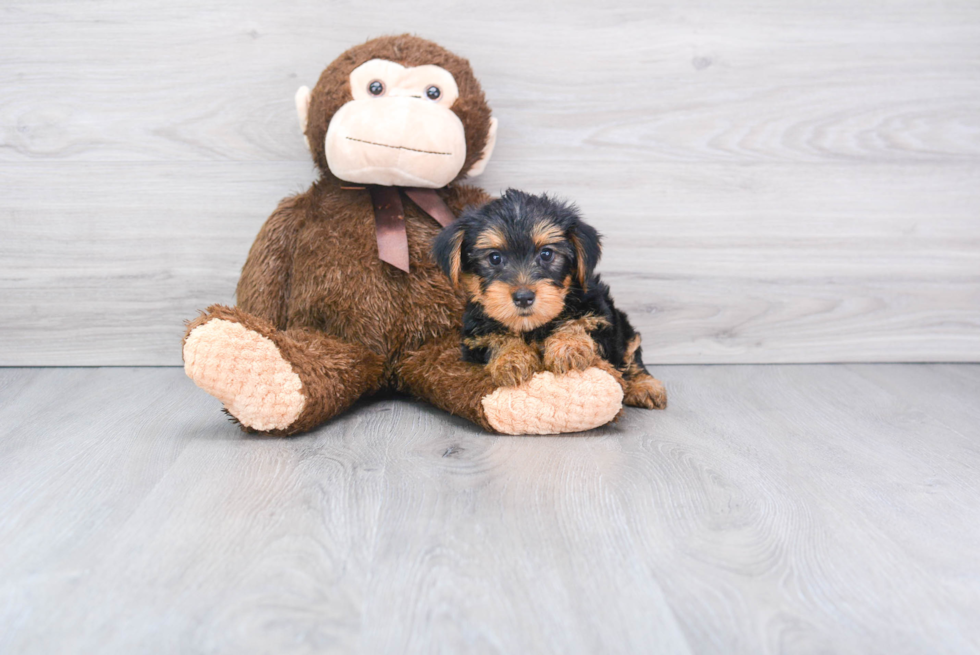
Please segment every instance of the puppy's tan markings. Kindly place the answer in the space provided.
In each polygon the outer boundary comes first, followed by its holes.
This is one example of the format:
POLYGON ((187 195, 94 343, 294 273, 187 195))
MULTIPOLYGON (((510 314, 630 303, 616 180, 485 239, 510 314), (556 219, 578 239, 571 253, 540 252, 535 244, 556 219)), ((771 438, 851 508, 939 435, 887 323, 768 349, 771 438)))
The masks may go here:
POLYGON ((471 348, 487 348, 493 351, 497 351, 507 342, 515 338, 509 335, 494 333, 467 337, 463 340, 466 345, 471 348))
POLYGON ((586 259, 584 246, 574 233, 569 237, 576 252, 577 267, 576 274, 579 283, 583 290, 587 290, 587 284, 588 268, 586 259))
POLYGON ((532 229, 531 236, 533 242, 537 248, 541 248, 545 246, 560 242, 564 240, 564 234, 560 228, 551 222, 537 223, 532 229))
POLYGON ((547 369, 557 374, 584 370, 596 364, 599 358, 596 344, 588 333, 609 322, 592 314, 581 318, 569 321, 557 328, 544 340, 544 364, 547 369))
POLYGON ((574 371, 582 371, 592 366, 597 358, 595 342, 586 334, 571 334, 557 331, 545 340, 544 363, 547 369, 559 375, 574 371))
POLYGON ((635 363, 635 354, 641 343, 641 334, 635 334, 633 338, 627 343, 624 359, 627 363, 635 363))
POLYGON ((515 289, 504 282, 496 281, 489 285, 484 293, 478 296, 474 295, 473 299, 483 305, 487 315, 506 326, 512 332, 518 334, 530 331, 550 321, 559 315, 564 307, 564 302, 568 289, 559 287, 547 282, 536 284, 534 288, 536 295, 535 301, 529 310, 520 311, 513 301, 512 294, 515 289))
POLYGON ((506 387, 519 385, 528 380, 536 373, 543 370, 540 353, 537 348, 524 342, 522 338, 510 335, 487 335, 466 341, 470 347, 486 347, 490 349, 491 353, 487 366, 487 370, 495 384, 506 387))
POLYGON ((480 286, 480 278, 470 273, 466 273, 461 276, 460 281, 462 287, 465 291, 470 299, 471 299, 482 304, 482 292, 480 286))
POLYGON ((569 289, 567 285, 563 287, 557 287, 553 284, 549 282, 542 282, 535 287, 536 299, 533 308, 536 319, 534 327, 537 327, 550 321, 560 315, 564 308, 565 299, 569 289))
POLYGON ((565 325, 574 326, 586 332, 591 332, 603 327, 611 325, 606 318, 592 314, 587 314, 579 318, 568 321, 565 325))
POLYGON ((645 376, 649 376, 645 369, 635 362, 636 352, 641 344, 641 334, 636 334, 627 344, 624 356, 625 370, 626 375, 632 378, 639 379, 645 376))
POLYGON ((489 226, 477 238, 474 244, 477 249, 501 249, 505 247, 507 242, 505 234, 496 226, 489 226))
POLYGON ((452 253, 450 259, 449 276, 452 283, 455 286, 459 284, 462 267, 462 246, 464 233, 461 231, 452 236, 452 253))
POLYGON ((636 362, 636 352, 641 344, 641 334, 636 334, 627 344, 624 356, 625 368, 624 404, 631 406, 653 409, 664 409, 667 405, 666 391, 662 382, 654 378, 636 362))
POLYGON ((665 409, 667 405, 666 391, 662 382, 652 377, 647 372, 642 372, 642 374, 627 378, 624 399, 624 404, 631 406, 652 409, 665 409))
POLYGON ((489 284, 483 296, 481 303, 489 316, 510 327, 512 322, 520 318, 512 298, 510 285, 500 281, 496 281, 489 284))

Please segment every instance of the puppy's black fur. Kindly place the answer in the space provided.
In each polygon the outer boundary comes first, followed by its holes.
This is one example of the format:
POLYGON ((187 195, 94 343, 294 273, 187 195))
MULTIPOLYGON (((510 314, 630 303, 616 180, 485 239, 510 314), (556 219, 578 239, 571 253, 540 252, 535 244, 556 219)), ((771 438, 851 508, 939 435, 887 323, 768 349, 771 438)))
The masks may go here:
POLYGON ((544 195, 532 195, 510 188, 503 196, 478 208, 472 208, 437 236, 432 249, 436 260, 451 279, 465 288, 470 296, 463 319, 462 356, 465 361, 487 365, 494 354, 488 336, 519 335, 528 344, 540 347, 561 326, 582 318, 600 356, 621 372, 628 387, 631 380, 650 378, 642 359, 639 337, 624 313, 615 307, 610 290, 594 271, 601 254, 601 238, 595 229, 583 222, 575 206, 544 195), (527 306, 529 293, 533 300, 527 306))

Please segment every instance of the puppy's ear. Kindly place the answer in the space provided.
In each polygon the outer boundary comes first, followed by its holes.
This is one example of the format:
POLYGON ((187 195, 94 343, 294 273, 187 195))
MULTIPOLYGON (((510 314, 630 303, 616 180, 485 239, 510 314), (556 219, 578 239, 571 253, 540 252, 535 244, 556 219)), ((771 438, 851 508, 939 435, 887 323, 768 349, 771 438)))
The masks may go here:
POLYGON ((570 233, 570 240, 574 247, 576 255, 576 278, 583 289, 587 289, 587 282, 597 265, 601 255, 601 238, 597 231, 589 225, 581 222, 576 222, 570 233))
POLYGON ((436 262, 449 278, 454 286, 458 286, 462 269, 462 249, 465 232, 465 227, 459 219, 445 228, 438 234, 433 242, 432 254, 436 262))

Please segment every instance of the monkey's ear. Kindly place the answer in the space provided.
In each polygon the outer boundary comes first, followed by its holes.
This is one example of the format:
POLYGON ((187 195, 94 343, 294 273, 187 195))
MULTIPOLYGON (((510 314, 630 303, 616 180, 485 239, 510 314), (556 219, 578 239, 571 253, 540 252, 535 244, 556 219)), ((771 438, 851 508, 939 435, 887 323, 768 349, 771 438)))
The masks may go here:
POLYGON ((488 131, 486 144, 479 160, 471 167, 467 173, 467 177, 474 177, 483 173, 492 155, 494 148, 496 139, 498 122, 496 117, 491 117, 488 131))
POLYGON ((589 225, 578 221, 570 232, 570 239, 574 247, 576 255, 576 278, 583 289, 587 289, 587 282, 593 273, 601 256, 601 238, 597 231, 589 225))
POLYGON ((454 286, 458 286, 462 269, 462 249, 465 232, 464 227, 458 219, 439 233, 433 243, 433 256, 436 262, 449 278, 454 286))
POLYGON ((308 86, 302 86, 297 91, 294 98, 298 117, 301 129, 304 135, 304 139, 309 150, 309 141, 305 134, 307 126, 309 109, 311 98, 311 92, 308 86))

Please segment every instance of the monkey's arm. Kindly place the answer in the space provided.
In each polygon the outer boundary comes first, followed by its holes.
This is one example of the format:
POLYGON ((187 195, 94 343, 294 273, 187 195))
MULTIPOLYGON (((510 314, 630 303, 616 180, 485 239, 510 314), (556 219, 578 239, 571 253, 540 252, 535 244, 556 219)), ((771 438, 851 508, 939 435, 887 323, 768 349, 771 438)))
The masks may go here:
POLYGON ((262 227, 251 248, 238 283, 236 292, 237 306, 249 314, 260 316, 270 322, 278 329, 285 329, 287 325, 287 306, 290 290, 290 282, 297 232, 306 208, 306 193, 284 199, 262 227))
POLYGON ((596 368, 557 377, 551 373, 539 373, 520 386, 502 386, 493 380, 488 367, 467 363, 460 359, 459 333, 449 333, 429 341, 416 351, 409 353, 397 363, 397 373, 400 388, 445 410, 473 421, 487 429, 507 434, 552 434, 581 431, 597 427, 611 421, 622 408, 623 391, 612 373, 596 368))

